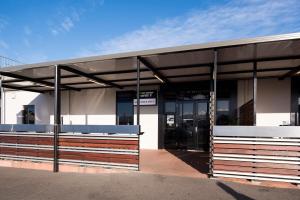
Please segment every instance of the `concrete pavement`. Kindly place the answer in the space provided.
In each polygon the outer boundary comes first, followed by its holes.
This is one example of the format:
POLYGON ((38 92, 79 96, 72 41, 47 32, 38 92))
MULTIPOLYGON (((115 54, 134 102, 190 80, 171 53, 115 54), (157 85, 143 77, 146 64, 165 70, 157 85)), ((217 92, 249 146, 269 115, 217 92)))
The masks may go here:
POLYGON ((10 200, 21 199, 26 200, 57 199, 63 200, 86 199, 100 199, 104 200, 119 199, 150 199, 177 200, 191 199, 195 200, 204 199, 224 200, 235 199, 243 199, 250 200, 254 199, 275 200, 290 200, 299 199, 300 195, 300 189, 294 189, 265 188, 265 187, 217 181, 208 179, 180 177, 166 176, 150 174, 145 174, 137 172, 123 173, 90 174, 70 173, 53 173, 48 171, 8 168, 0 167, 0 200, 10 200))

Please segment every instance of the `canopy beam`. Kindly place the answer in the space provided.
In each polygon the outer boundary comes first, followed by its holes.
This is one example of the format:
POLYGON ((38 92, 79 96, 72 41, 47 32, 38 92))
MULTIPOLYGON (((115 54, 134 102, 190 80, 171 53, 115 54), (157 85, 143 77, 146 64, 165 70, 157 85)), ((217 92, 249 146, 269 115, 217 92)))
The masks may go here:
POLYGON ((279 80, 284 80, 284 79, 295 75, 300 72, 300 65, 296 67, 293 67, 295 68, 291 70, 280 77, 279 76, 279 80))
MULTIPOLYGON (((25 76, 12 73, 8 72, 0 72, 0 75, 9 77, 18 79, 22 79, 24 81, 28 81, 39 84, 42 87, 50 87, 54 88, 54 83, 49 82, 47 81, 41 80, 37 80, 37 79, 25 76)), ((75 88, 65 85, 63 85, 64 88, 72 90, 80 91, 80 89, 75 88)))
POLYGON ((170 83, 168 79, 156 68, 154 67, 152 63, 149 62, 146 58, 139 56, 137 57, 139 61, 145 65, 149 70, 153 72, 154 77, 155 77, 162 82, 167 84, 170 83))
POLYGON ((68 71, 72 73, 76 74, 80 76, 85 77, 91 81, 92 82, 99 84, 103 84, 103 86, 107 85, 119 88, 120 89, 124 88, 123 87, 119 85, 106 80, 100 78, 95 76, 81 71, 73 68, 66 65, 59 65, 63 70, 68 71))
POLYGON ((32 89, 19 87, 14 85, 2 84, 2 87, 5 88, 16 90, 20 90, 39 93, 44 93, 44 91, 43 91, 32 89))

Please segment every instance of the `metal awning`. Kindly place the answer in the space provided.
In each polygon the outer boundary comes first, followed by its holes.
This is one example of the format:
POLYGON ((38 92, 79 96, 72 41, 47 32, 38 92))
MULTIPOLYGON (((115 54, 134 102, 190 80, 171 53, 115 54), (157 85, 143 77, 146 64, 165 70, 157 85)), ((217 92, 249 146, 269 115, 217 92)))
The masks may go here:
POLYGON ((297 75, 300 70, 300 33, 287 34, 280 35, 211 43, 196 45, 187 45, 183 46, 116 54, 57 61, 7 67, 0 70, 0 73, 4 78, 1 86, 12 89, 25 90, 41 92, 53 90, 54 83, 55 65, 62 65, 61 78, 62 88, 74 90, 111 87, 122 88, 136 85, 136 60, 140 59, 140 81, 141 85, 153 85, 184 82, 206 80, 210 80, 210 69, 213 65, 214 61, 214 51, 217 50, 218 54, 218 80, 227 79, 247 79, 253 77, 253 63, 257 63, 257 78, 267 78, 274 77, 283 78, 297 75))

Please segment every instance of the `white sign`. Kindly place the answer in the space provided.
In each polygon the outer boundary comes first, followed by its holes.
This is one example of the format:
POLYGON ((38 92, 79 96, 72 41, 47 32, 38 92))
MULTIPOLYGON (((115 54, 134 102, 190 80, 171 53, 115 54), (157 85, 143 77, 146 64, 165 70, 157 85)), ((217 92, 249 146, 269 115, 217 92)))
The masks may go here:
MULTIPOLYGON (((148 90, 150 91, 140 91, 140 105, 143 106, 152 106, 157 104, 157 91, 153 90, 148 90)), ((134 99, 134 104, 136 107, 137 103, 137 99, 134 99)))
POLYGON ((167 115, 167 125, 171 127, 174 125, 175 120, 175 116, 173 115, 167 115))
MULTIPOLYGON (((140 99, 140 104, 141 106, 146 105, 156 105, 156 98, 150 98, 148 99, 140 99)), ((137 103, 137 99, 134 99, 134 104, 136 107, 137 103)))

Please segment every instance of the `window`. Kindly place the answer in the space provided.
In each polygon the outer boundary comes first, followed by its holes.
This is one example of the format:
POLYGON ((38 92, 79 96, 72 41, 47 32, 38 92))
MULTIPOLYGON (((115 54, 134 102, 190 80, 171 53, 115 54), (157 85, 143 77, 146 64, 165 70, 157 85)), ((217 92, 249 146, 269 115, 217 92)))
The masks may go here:
POLYGON ((217 112, 229 112, 230 110, 230 105, 229 107, 230 103, 229 100, 218 100, 217 103, 217 112))
POLYGON ((230 102, 231 101, 223 99, 225 100, 217 100, 217 125, 228 125, 232 123, 232 118, 230 114, 230 102))
POLYGON ((170 101, 172 102, 165 102, 165 113, 175 113, 176 111, 176 102, 174 101, 170 101))
POLYGON ((24 105, 23 108, 22 116, 23 120, 23 124, 35 124, 35 106, 33 105, 24 105))
POLYGON ((132 91, 129 91, 125 92, 117 92, 117 124, 120 125, 133 125, 134 121, 134 107, 133 102, 135 93, 132 91))

